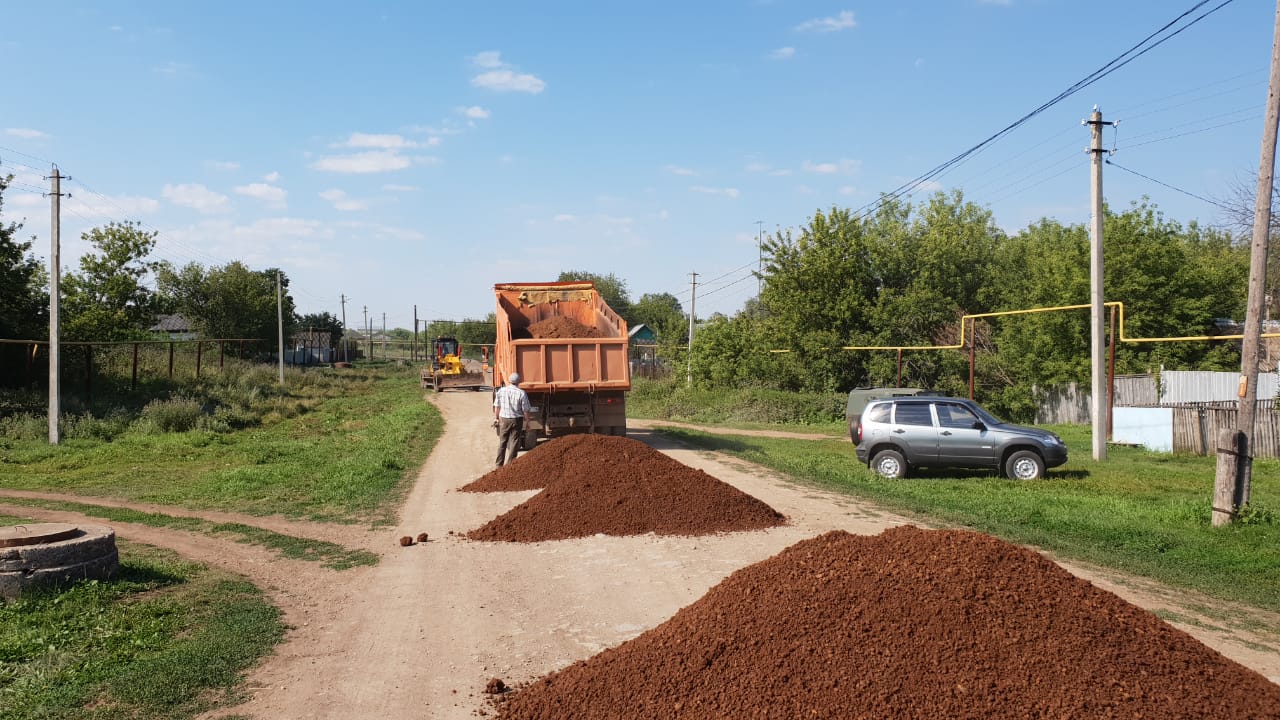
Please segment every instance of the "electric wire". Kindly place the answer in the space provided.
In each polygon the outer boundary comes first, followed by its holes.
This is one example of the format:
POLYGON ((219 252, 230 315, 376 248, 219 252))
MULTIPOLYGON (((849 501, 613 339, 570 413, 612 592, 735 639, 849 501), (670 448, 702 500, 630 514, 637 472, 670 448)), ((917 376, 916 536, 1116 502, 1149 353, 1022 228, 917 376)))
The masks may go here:
POLYGON ((1219 202, 1196 194, 1161 181, 1136 171, 1113 162, 1110 158, 1105 160, 1106 164, 1167 188, 1212 205, 1228 212, 1233 211, 1231 208, 1219 202))
POLYGON ((865 214, 869 216, 886 204, 908 193, 928 181, 941 175, 979 153, 997 141, 1023 125, 1031 119, 1111 74, 1188 29, 1235 0, 1224 0, 1218 5, 1157 40, 1152 40, 1207 4, 1210 0, 1201 0, 1132 47, 1064 90, 1057 95, 977 144, 919 176, 901 185, 872 202, 855 210, 855 214, 865 214))

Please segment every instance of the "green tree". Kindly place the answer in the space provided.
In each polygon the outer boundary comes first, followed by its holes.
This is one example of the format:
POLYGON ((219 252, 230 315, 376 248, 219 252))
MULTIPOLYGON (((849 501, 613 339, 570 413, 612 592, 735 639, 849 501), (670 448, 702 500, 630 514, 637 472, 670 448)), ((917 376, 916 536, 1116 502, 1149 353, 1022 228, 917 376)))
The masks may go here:
POLYGON ((665 357, 664 352, 683 344, 687 338, 688 319, 678 299, 669 293, 645 294, 631 307, 632 323, 645 325, 653 330, 659 350, 659 355, 665 357))
POLYGON ((557 279, 558 282, 575 281, 589 281, 594 283, 597 291, 608 305, 621 317, 630 324, 634 321, 631 314, 631 302, 626 282, 613 274, 601 275, 584 271, 571 270, 562 272, 557 279))
MULTIPOLYGON (((214 339, 275 339, 277 332, 276 269, 254 271, 237 260, 224 266, 205 268, 196 263, 191 263, 176 271, 169 267, 161 267, 158 274, 160 291, 169 298, 177 312, 181 313, 203 337, 214 339)), ((294 301, 288 292, 289 280, 285 273, 280 272, 281 304, 286 338, 298 327, 294 301)))
POLYGON ((80 257, 79 272, 68 273, 62 284, 64 295, 62 306, 66 339, 75 340, 116 340, 143 337, 155 318, 159 306, 154 293, 144 282, 144 278, 158 270, 161 264, 147 259, 155 245, 157 232, 143 230, 138 223, 128 221, 121 223, 110 223, 82 234, 82 239, 97 249, 80 257))
POLYGON ((330 332, 330 347, 337 347, 341 346, 344 331, 340 319, 327 311, 318 313, 310 313, 303 315, 297 320, 298 329, 305 331, 330 332))
MULTIPOLYGON (((0 219, 0 338, 35 339, 48 337, 48 313, 47 276, 38 260, 30 252, 32 243, 17 240, 17 234, 23 226, 18 222, 6 223, 0 219)), ((3 218, 3 194, 12 180, 12 175, 0 177, 0 217, 3 218)))

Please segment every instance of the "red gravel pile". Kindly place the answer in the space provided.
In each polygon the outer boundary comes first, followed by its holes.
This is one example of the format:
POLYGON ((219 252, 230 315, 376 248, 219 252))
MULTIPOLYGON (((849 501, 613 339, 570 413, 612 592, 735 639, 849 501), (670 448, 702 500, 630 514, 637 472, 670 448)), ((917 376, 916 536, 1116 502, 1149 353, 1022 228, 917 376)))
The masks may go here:
POLYGON ((528 326, 528 331, 531 337, 536 339, 555 338, 594 338, 602 336, 597 329, 584 325, 574 319, 564 316, 553 316, 528 326))
MULTIPOLYGON (((574 435, 552 441, 511 464, 502 479, 509 488, 516 485, 514 474, 523 474, 534 488, 544 482, 545 490, 466 536, 474 540, 528 542, 584 537, 599 534, 618 536, 650 533, 691 536, 762 529, 782 524, 786 519, 764 503, 703 472, 684 465, 638 441, 621 437, 594 435, 574 435)), ((487 481, 489 474, 468 487, 487 481)))
POLYGON ((534 682, 500 705, 501 720, 640 718, 1097 718, 1280 718, 1280 688, 1143 610, 1070 574, 1035 553, 978 533, 900 527, 869 538, 836 531, 796 544, 771 558, 736 572, 665 623, 628 642, 534 682))
POLYGON ((466 492, 505 492, 541 489, 550 482, 562 478, 566 467, 563 461, 566 455, 589 455, 596 451, 592 438, 599 437, 587 434, 576 434, 553 439, 537 446, 534 450, 518 455, 516 460, 484 475, 458 490, 466 492))

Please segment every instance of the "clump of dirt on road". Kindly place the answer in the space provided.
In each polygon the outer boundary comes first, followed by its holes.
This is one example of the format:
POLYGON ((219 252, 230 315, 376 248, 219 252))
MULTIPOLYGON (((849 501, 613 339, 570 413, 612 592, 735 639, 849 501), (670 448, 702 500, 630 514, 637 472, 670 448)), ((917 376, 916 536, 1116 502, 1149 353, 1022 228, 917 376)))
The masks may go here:
POLYGON ((531 542, 591 536, 597 534, 618 536, 650 533, 691 536, 762 529, 782 524, 786 518, 761 501, 701 471, 687 466, 633 439, 586 434, 556 439, 467 486, 463 489, 505 490, 544 487, 542 492, 466 536, 472 540, 531 542))
POLYGON ((589 327, 572 318, 564 316, 553 316, 530 325, 527 330, 533 339, 591 338, 601 337, 601 333, 595 328, 589 327))
POLYGON ((1137 607, 1074 576, 1034 552, 970 531, 929 531, 906 526, 869 538, 837 531, 795 544, 772 558, 737 571, 666 622, 632 640, 530 683, 499 706, 501 720, 567 717, 584 719, 687 718, 775 717, 882 718, 1280 718, 1280 688, 1137 607))

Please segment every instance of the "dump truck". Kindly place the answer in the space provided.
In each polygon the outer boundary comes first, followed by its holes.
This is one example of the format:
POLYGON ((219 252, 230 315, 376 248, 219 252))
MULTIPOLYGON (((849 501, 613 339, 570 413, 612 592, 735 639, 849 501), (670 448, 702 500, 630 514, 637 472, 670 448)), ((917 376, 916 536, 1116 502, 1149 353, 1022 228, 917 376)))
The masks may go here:
POLYGON ((573 433, 592 433, 626 436, 625 398, 631 386, 627 323, 607 305, 591 282, 500 283, 494 286, 496 301, 496 340, 492 381, 495 392, 512 373, 520 373, 520 387, 528 393, 533 409, 532 420, 526 424, 522 449, 532 449, 539 439, 573 433))

